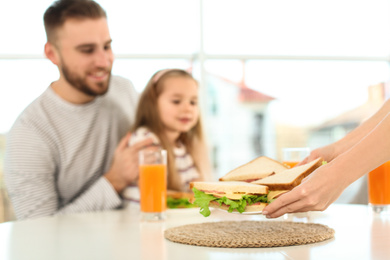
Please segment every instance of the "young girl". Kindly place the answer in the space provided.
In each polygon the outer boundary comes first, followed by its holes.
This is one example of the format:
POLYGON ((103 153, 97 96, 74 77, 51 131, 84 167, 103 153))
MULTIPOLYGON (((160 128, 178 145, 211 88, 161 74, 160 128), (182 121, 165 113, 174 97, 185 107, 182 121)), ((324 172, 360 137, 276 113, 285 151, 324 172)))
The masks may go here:
POLYGON ((207 154, 208 154, 203 136, 198 104, 198 85, 196 81, 188 72, 178 69, 169 69, 156 72, 148 83, 141 96, 138 105, 135 123, 132 129, 131 145, 148 137, 153 138, 155 145, 159 145, 162 149, 166 149, 168 154, 168 189, 179 191, 190 191, 189 182, 197 180, 211 180, 211 168, 207 154))

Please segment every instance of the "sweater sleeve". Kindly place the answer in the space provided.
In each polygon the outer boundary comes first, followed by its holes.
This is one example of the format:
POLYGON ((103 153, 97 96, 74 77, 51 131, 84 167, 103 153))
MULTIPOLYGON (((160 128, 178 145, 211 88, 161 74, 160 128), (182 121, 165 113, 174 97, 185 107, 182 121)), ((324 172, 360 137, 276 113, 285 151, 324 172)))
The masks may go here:
MULTIPOLYGON (((115 208, 121 205, 121 200, 113 188, 104 177, 100 177, 85 189, 80 191, 75 198, 65 204, 60 202, 61 200, 56 183, 58 176, 56 176, 57 166, 56 155, 50 147, 50 143, 38 134, 24 126, 20 125, 8 134, 5 159, 4 175, 6 184, 9 194, 17 219, 22 219, 76 212, 82 212, 111 209, 115 208)), ((76 174, 70 172, 66 174, 76 174)))
POLYGON ((92 185, 73 201, 69 203, 55 212, 53 214, 64 214, 80 212, 86 212, 103 210, 107 210, 117 208, 122 205, 122 201, 110 183, 104 177, 100 177, 96 182, 92 184, 92 185))

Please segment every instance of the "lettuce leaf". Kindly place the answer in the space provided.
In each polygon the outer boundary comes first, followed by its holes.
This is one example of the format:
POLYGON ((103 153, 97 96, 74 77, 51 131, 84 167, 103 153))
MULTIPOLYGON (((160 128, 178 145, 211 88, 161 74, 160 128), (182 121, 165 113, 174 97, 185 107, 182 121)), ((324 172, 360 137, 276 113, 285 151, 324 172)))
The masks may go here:
POLYGON ((192 208, 197 206, 195 205, 190 203, 188 199, 189 198, 177 198, 167 197, 167 207, 170 208, 174 209, 175 208, 192 208))
POLYGON ((194 193, 194 195, 195 201, 192 203, 200 207, 200 212, 204 217, 208 217, 210 214, 209 206, 210 202, 217 199, 217 198, 209 194, 205 194, 204 192, 200 191, 194 187, 192 190, 194 193))
POLYGON ((225 204, 229 206, 228 212, 233 212, 233 210, 237 210, 240 213, 244 212, 247 205, 251 205, 258 202, 262 202, 267 203, 267 195, 263 195, 259 196, 255 195, 243 195, 240 200, 233 200, 229 199, 225 196, 220 198, 214 197, 213 195, 204 193, 205 192, 200 191, 194 187, 192 190, 194 193, 194 197, 195 199, 194 204, 200 207, 200 213, 205 217, 209 217, 210 213, 209 205, 211 201, 215 201, 219 203, 219 205, 225 204))

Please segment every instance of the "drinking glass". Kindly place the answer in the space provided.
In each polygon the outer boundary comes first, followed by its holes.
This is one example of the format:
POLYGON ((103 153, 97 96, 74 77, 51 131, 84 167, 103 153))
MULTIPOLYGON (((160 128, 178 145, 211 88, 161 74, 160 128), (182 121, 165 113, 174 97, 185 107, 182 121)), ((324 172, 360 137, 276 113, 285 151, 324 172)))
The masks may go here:
POLYGON ((140 197, 141 219, 147 221, 153 221, 164 220, 166 217, 165 211, 166 211, 167 181, 167 154, 166 150, 152 150, 144 149, 139 152, 139 177, 140 197))
POLYGON ((297 147, 295 148, 284 148, 282 149, 283 153, 283 158, 282 160, 283 164, 284 164, 290 168, 292 168, 294 167, 305 158, 310 155, 310 148, 306 147, 297 147))
POLYGON ((390 213, 390 160, 372 171, 368 175, 368 187, 369 201, 369 205, 373 212, 381 214, 384 213, 390 213))

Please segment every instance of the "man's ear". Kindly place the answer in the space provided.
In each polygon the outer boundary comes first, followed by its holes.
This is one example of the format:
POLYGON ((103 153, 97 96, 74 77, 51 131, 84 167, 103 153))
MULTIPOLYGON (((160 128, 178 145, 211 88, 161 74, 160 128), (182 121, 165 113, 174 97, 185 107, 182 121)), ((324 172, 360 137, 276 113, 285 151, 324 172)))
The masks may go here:
POLYGON ((52 43, 48 42, 47 42, 44 47, 44 51, 46 56, 53 64, 58 65, 59 63, 59 56, 58 52, 56 48, 52 43))

